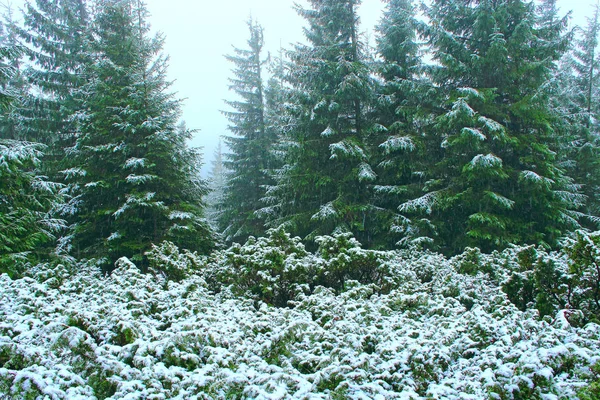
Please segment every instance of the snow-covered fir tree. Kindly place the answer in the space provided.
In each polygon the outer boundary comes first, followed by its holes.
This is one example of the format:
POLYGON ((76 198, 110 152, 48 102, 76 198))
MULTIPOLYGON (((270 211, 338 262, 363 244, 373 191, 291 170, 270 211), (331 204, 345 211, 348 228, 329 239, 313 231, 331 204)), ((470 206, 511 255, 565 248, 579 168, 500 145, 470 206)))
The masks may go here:
POLYGON ((483 0, 470 2, 432 1, 425 13, 430 22, 422 28, 437 65, 430 69, 430 77, 438 89, 444 105, 437 113, 434 122, 426 128, 426 135, 436 139, 429 142, 426 154, 441 154, 442 158, 430 157, 427 180, 422 187, 422 194, 402 204, 400 210, 416 223, 408 224, 409 230, 426 219, 438 247, 450 253, 458 252, 466 246, 477 246, 487 250, 501 248, 511 243, 536 243, 554 245, 565 232, 579 226, 577 209, 583 204, 583 198, 573 181, 558 164, 553 129, 554 116, 549 105, 545 85, 565 47, 560 35, 563 25, 558 22, 552 26, 558 31, 551 34, 547 25, 538 24, 540 15, 533 4, 522 1, 499 1, 483 0))
POLYGON ((366 110, 371 101, 372 87, 369 68, 364 61, 358 29, 360 23, 356 12, 361 1, 351 0, 309 1, 309 8, 295 7, 308 24, 305 33, 308 44, 296 44, 288 54, 290 60, 286 77, 289 86, 287 110, 289 114, 288 126, 282 141, 285 146, 285 165, 276 172, 276 186, 268 190, 273 212, 270 221, 271 226, 283 224, 293 233, 312 241, 318 235, 336 232, 353 232, 364 245, 371 245, 376 209, 370 202, 370 185, 377 178, 369 162, 369 155, 365 139, 374 126, 366 116, 366 110))
POLYGON ((380 59, 378 70, 382 80, 377 92, 377 101, 374 113, 379 126, 370 139, 373 146, 373 162, 378 178, 373 194, 375 204, 387 211, 378 224, 380 243, 388 248, 407 236, 401 227, 402 218, 398 213, 397 207, 413 195, 420 185, 424 175, 422 160, 423 143, 425 139, 420 134, 419 128, 427 102, 434 101, 422 92, 431 86, 422 77, 421 49, 418 42, 417 31, 416 6, 412 0, 388 0, 386 8, 378 26, 377 48, 380 59))
POLYGON ((209 176, 209 186, 210 192, 206 197, 207 210, 206 211, 207 218, 216 231, 218 228, 218 220, 223 206, 226 187, 226 172, 223 161, 222 144, 220 140, 214 154, 212 162, 211 160, 212 167, 209 176))
MULTIPOLYGON (((50 181, 39 172, 45 145, 14 139, 5 130, 0 138, 0 274, 7 273, 12 276, 19 275, 26 266, 49 259, 56 236, 65 226, 64 221, 53 218, 51 212, 61 200, 60 185, 50 181)), ((11 119, 6 116, 11 114, 21 101, 20 92, 11 90, 11 83, 18 72, 14 65, 21 55, 19 49, 10 41, 0 43, 0 111, 2 124, 11 119)))
POLYGON ((585 211, 587 215, 586 225, 592 228, 597 227, 600 214, 600 205, 598 194, 600 187, 600 135, 600 61, 598 55, 598 39, 600 31, 600 17, 597 4, 593 13, 588 19, 587 26, 579 30, 572 50, 563 58, 560 69, 556 76, 554 101, 558 112, 563 119, 561 143, 561 155, 566 167, 578 183, 583 185, 582 192, 587 196, 585 211))
POLYGON ((28 67, 25 72, 28 81, 32 83, 34 89, 28 93, 18 111, 19 115, 18 122, 23 134, 27 139, 48 145, 47 153, 44 159, 44 168, 48 174, 57 179, 64 178, 60 171, 73 167, 71 152, 80 128, 80 116, 84 108, 82 87, 88 82, 87 67, 91 62, 91 48, 92 34, 90 8, 86 0, 29 0, 25 3, 22 27, 15 30, 27 49, 28 67))
POLYGON ((199 175, 201 161, 200 154, 186 144, 192 133, 183 125, 177 125, 180 103, 169 90, 170 85, 166 78, 166 59, 161 53, 163 41, 161 36, 149 37, 144 4, 139 0, 100 3, 95 22, 94 62, 90 69, 91 82, 86 86, 86 110, 81 135, 77 138, 76 151, 77 167, 66 172, 79 188, 78 196, 72 201, 76 212, 76 228, 74 236, 74 253, 80 257, 96 257, 105 268, 110 269, 116 259, 125 255, 134 259, 144 265, 145 253, 153 243, 169 240, 186 249, 205 251, 212 247, 213 239, 203 213, 202 197, 207 193, 207 184, 199 175))
POLYGON ((224 137, 229 151, 225 157, 224 165, 227 169, 227 183, 221 211, 219 215, 219 227, 227 241, 243 241, 250 236, 259 236, 265 233, 265 221, 256 211, 262 208, 261 200, 264 196, 266 186, 273 183, 269 173, 271 156, 270 151, 275 139, 266 128, 265 103, 265 92, 263 80, 263 69, 266 62, 262 57, 263 42, 263 28, 256 22, 249 20, 248 25, 250 33, 246 49, 234 48, 234 54, 226 56, 227 60, 233 64, 232 72, 234 77, 230 79, 230 90, 234 92, 239 99, 225 102, 234 110, 223 112, 230 122, 228 129, 234 135, 224 137))

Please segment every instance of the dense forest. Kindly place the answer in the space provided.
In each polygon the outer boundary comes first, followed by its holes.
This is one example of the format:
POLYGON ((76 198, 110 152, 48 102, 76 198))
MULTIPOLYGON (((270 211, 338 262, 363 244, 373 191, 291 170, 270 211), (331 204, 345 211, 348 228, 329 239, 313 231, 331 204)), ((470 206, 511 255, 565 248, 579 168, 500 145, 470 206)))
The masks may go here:
POLYGON ((187 143, 195 133, 181 119, 181 103, 167 78, 168 56, 163 53, 164 36, 152 34, 143 0, 28 0, 22 10, 6 9, 0 28, 0 394, 19 399, 157 398, 430 398, 517 399, 600 398, 600 231, 600 161, 599 6, 592 8, 586 26, 569 28, 569 14, 559 13, 555 0, 387 0, 372 44, 365 40, 358 15, 360 0, 311 0, 295 9, 305 19, 304 40, 274 55, 263 50, 268 34, 256 20, 247 20, 248 36, 226 58, 231 66, 230 99, 220 106, 230 128, 214 156, 209 180, 201 178, 202 153, 187 143))
POLYGON ((306 20, 306 41, 271 58, 263 54, 263 28, 250 19, 248 45, 227 56, 232 65, 231 100, 224 106, 230 132, 212 170, 213 192, 208 196, 210 183, 200 178, 201 153, 186 144, 193 133, 180 120, 180 102, 169 89, 162 36, 150 36, 145 5, 139 1, 28 2, 22 19, 8 12, 3 27, 2 158, 3 162, 2 269, 7 272, 16 259, 39 261, 49 257, 94 258, 109 272, 117 258, 125 255, 144 266, 150 246, 167 240, 182 248, 206 254, 217 246, 263 236, 268 229, 282 226, 314 250, 317 236, 350 232, 366 248, 383 250, 418 246, 455 256, 469 246, 488 251, 501 250, 512 244, 535 244, 553 248, 571 231, 596 228, 599 221, 598 186, 600 182, 598 129, 597 40, 599 23, 596 12, 585 28, 567 30, 568 16, 559 15, 554 2, 501 1, 433 2, 420 10, 409 1, 389 1, 377 30, 376 47, 368 47, 362 42, 356 1, 311 2, 311 8, 297 10, 306 20))

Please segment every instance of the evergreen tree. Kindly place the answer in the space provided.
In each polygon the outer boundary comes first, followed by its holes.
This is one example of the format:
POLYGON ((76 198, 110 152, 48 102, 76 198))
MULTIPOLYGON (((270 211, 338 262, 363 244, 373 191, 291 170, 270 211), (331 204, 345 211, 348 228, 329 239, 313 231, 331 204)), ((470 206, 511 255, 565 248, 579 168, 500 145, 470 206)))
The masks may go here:
POLYGON ((359 39, 357 10, 360 0, 310 0, 307 10, 297 6, 297 12, 309 22, 305 32, 308 44, 297 44, 288 54, 290 59, 286 79, 289 86, 289 118, 283 142, 286 154, 285 165, 276 173, 277 185, 269 190, 272 214, 269 222, 273 226, 283 224, 294 234, 312 241, 317 235, 339 232, 353 232, 364 245, 371 246, 376 210, 370 202, 370 184, 377 178, 369 163, 366 138, 374 126, 366 117, 372 94, 370 71, 364 60, 359 39))
POLYGON ((2 77, 2 89, 6 99, 18 98, 18 102, 12 102, 10 107, 5 107, 0 115, 0 138, 14 140, 27 140, 24 136, 25 130, 20 122, 20 115, 19 111, 28 93, 29 85, 26 84, 21 65, 21 61, 23 49, 16 35, 17 29, 15 20, 14 11, 10 5, 4 5, 3 23, 0 27, 0 42, 6 52, 11 54, 4 54, 5 72, 2 77))
POLYGON ((141 1, 108 1, 100 4, 95 23, 94 63, 90 68, 91 79, 87 88, 87 108, 81 133, 76 144, 76 162, 79 167, 68 170, 68 175, 81 188, 75 200, 77 219, 74 241, 74 248, 78 255, 97 258, 108 271, 118 257, 127 256, 144 265, 144 255, 152 243, 169 240, 190 250, 206 251, 212 247, 213 239, 203 215, 202 197, 207 193, 207 183, 199 178, 200 153, 185 146, 192 133, 183 125, 177 126, 179 103, 169 91, 170 84, 166 80, 166 58, 161 55, 162 37, 149 38, 145 6, 141 1))
POLYGON ((422 28, 438 67, 431 68, 430 76, 444 100, 444 106, 426 132, 433 140, 428 143, 427 153, 435 154, 441 152, 443 158, 430 164, 430 175, 422 188, 422 195, 402 204, 401 211, 419 221, 425 218, 435 232, 437 245, 448 253, 455 253, 467 246, 477 246, 487 251, 515 243, 535 243, 553 245, 568 230, 579 226, 577 208, 583 201, 572 181, 558 165, 553 128, 554 119, 548 101, 548 92, 545 88, 556 62, 564 50, 564 41, 547 39, 560 37, 562 24, 552 25, 559 33, 549 34, 549 25, 537 25, 540 16, 533 4, 522 1, 501 1, 483 0, 466 2, 434 0, 426 12, 431 24, 422 28))
POLYGON ((565 123, 563 127, 563 156, 572 175, 577 182, 583 184, 583 193, 588 197, 585 211, 588 216, 588 222, 594 222, 589 227, 597 227, 598 219, 600 215, 600 202, 598 198, 600 187, 600 95, 599 87, 600 61, 597 53, 598 45, 598 37, 600 30, 599 8, 596 4, 592 17, 588 19, 588 24, 581 32, 571 52, 564 58, 561 72, 558 76, 556 102, 565 123))
POLYGON ((212 168, 209 175, 210 188, 210 192, 206 198, 207 208, 207 219, 216 230, 218 226, 218 220, 222 210, 226 188, 226 171, 224 165, 221 140, 216 148, 212 164, 212 168))
MULTIPOLYGON (((422 66, 420 58, 420 47, 417 36, 417 27, 416 10, 412 0, 388 0, 383 16, 377 28, 379 35, 377 39, 378 50, 381 60, 377 69, 383 80, 378 90, 378 102, 375 110, 377 122, 381 125, 371 137, 374 147, 374 169, 379 178, 375 187, 374 196, 376 204, 386 211, 385 218, 381 223, 381 242, 388 247, 394 245, 405 233, 402 228, 402 216, 398 215, 397 207, 416 194, 425 174, 423 160, 424 139, 419 131, 425 117, 424 113, 427 109, 426 103, 431 100, 423 92, 431 87, 422 76, 422 66)), ((434 155, 430 153, 425 156, 430 158, 434 155)))
MULTIPOLYGON (((17 275, 30 263, 40 262, 49 255, 48 245, 52 243, 56 233, 64 228, 64 221, 52 218, 50 211, 60 202, 59 192, 61 187, 39 174, 40 159, 42 155, 43 145, 1 137, 0 145, 0 273, 7 273, 13 277, 17 275)), ((13 81, 17 71, 13 66, 20 55, 17 47, 2 44, 0 48, 0 112, 3 117, 12 112, 11 110, 19 100, 19 92, 12 91, 9 83, 13 81)))
POLYGON ((79 117, 84 108, 82 87, 87 83, 86 68, 91 62, 91 35, 90 16, 86 0, 29 0, 25 3, 24 14, 24 27, 16 29, 18 35, 26 44, 29 68, 25 72, 26 77, 34 88, 24 100, 18 111, 18 123, 26 139, 48 145, 48 152, 44 161, 45 168, 50 175, 57 178, 61 170, 71 167, 70 154, 79 130, 79 117))
POLYGON ((225 195, 219 219, 219 225, 227 241, 244 241, 250 236, 261 236, 265 230, 265 221, 256 211, 262 208, 261 200, 264 196, 266 186, 271 184, 271 179, 268 173, 270 160, 270 151, 274 138, 266 128, 265 101, 262 73, 265 61, 261 59, 263 44, 263 28, 251 20, 248 23, 250 34, 248 49, 234 48, 234 55, 226 56, 227 60, 234 64, 233 73, 235 77, 230 79, 230 88, 241 100, 226 102, 234 111, 223 112, 230 121, 229 129, 235 136, 225 137, 230 153, 226 155, 227 183, 225 195))

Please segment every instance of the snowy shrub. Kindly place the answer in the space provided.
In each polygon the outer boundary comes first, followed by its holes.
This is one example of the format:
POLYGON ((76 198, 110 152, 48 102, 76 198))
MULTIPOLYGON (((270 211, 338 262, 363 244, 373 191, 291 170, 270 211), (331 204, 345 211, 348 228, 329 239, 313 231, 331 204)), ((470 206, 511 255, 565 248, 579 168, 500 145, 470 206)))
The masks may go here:
MULTIPOLYGON (((500 285, 517 272, 532 271, 527 277, 534 285, 533 297, 517 292, 532 308, 537 302, 536 264, 554 259, 555 266, 571 263, 565 254, 524 247, 490 255, 473 250, 450 260, 439 254, 413 251, 377 253, 364 252, 348 235, 323 238, 319 255, 308 254, 298 240, 277 229, 266 238, 249 240, 246 244, 216 253, 199 271, 174 282, 159 275, 145 274, 127 258, 119 259, 111 276, 103 276, 98 268, 83 264, 61 278, 60 286, 48 278, 57 267, 40 265, 33 278, 11 279, 5 274, 0 276, 0 398, 23 399, 335 399, 591 399, 597 398, 600 355, 600 325, 573 321, 571 310, 559 309, 542 320, 536 310, 520 311, 500 285), (342 290, 322 286, 304 287, 301 282, 317 281, 327 268, 346 270, 342 290), (219 276, 224 282, 220 292, 211 293, 204 279, 219 276), (366 285, 355 279, 361 266, 367 266, 366 285), (377 282, 380 273, 392 277, 383 285, 377 282), (285 298, 293 308, 271 306, 283 304, 285 298), (288 291, 297 284, 298 292, 288 291)), ((182 255, 172 251, 169 264, 182 255)))
POLYGON ((502 272, 507 276, 502 286, 510 300, 522 310, 534 307, 539 311, 541 316, 553 316, 560 310, 566 309, 571 323, 583 324, 590 321, 600 322, 600 232, 590 233, 578 231, 572 239, 567 239, 562 251, 547 252, 543 249, 532 246, 518 247, 506 250, 501 255, 506 261, 502 272))
POLYGON ((587 319, 600 324, 600 231, 592 233, 588 233, 583 231, 577 231, 574 239, 568 239, 564 247, 564 251, 569 258, 568 269, 570 285, 569 298, 569 304, 574 308, 583 312, 587 319))
POLYGON ((284 307, 288 305, 288 301, 295 299, 299 294, 309 292, 308 283, 312 281, 319 267, 317 260, 313 259, 306 250, 298 237, 293 238, 281 228, 268 230, 267 236, 256 239, 251 236, 244 245, 235 244, 230 248, 222 253, 217 272, 213 270, 212 275, 206 278, 211 282, 215 281, 225 286, 231 286, 234 293, 240 295, 244 295, 256 300, 264 301, 268 304, 284 307))
POLYGON ((318 236, 315 241, 318 245, 317 254, 325 263, 320 273, 316 278, 316 284, 332 288, 337 292, 345 291, 347 281, 353 280, 365 284, 375 284, 388 291, 392 283, 392 273, 386 260, 391 258, 394 252, 388 252, 368 250, 363 250, 360 244, 351 233, 342 233, 331 236, 318 236))
POLYGON ((592 367, 593 380, 590 385, 583 389, 578 393, 578 398, 581 400, 595 400, 600 398, 600 361, 592 367))
POLYGON ((168 241, 164 241, 158 246, 153 244, 151 250, 146 253, 149 265, 149 270, 155 274, 162 274, 168 279, 175 281, 180 281, 191 274, 198 271, 204 263, 197 253, 193 253, 187 250, 180 251, 176 245, 168 241))

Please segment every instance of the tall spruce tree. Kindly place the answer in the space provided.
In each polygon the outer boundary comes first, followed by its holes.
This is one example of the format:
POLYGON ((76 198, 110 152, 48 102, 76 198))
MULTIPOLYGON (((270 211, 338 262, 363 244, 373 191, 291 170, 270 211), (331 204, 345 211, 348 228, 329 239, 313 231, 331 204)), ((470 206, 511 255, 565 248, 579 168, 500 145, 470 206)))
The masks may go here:
POLYGON ((271 215, 270 224, 274 226, 284 224, 291 232, 311 241, 318 235, 336 232, 353 232, 362 243, 368 246, 372 244, 375 208, 370 202, 370 185, 377 178, 369 163, 369 155, 365 139, 374 126, 366 117, 372 94, 370 71, 364 60, 359 39, 357 8, 361 2, 356 0, 311 0, 307 9, 296 6, 297 11, 309 23, 304 32, 309 44, 297 44, 288 54, 290 59, 286 79, 289 86, 288 126, 282 141, 286 155, 285 164, 276 174, 276 185, 269 189, 271 215))
MULTIPOLYGON (((405 236, 402 223, 403 219, 398 212, 397 207, 416 194, 426 173, 423 162, 424 138, 421 134, 420 127, 426 117, 427 103, 432 100, 423 93, 431 87, 422 76, 423 68, 420 58, 421 51, 417 35, 416 8, 411 0, 388 0, 383 16, 377 28, 378 33, 377 46, 381 60, 377 68, 382 80, 377 92, 376 119, 380 126, 372 136, 374 169, 378 176, 377 184, 374 188, 375 203, 386 211, 385 217, 381 222, 381 243, 388 247, 392 246, 405 236)), ((431 158, 433 154, 429 153, 426 157, 431 158)))
POLYGON ((558 165, 554 144, 553 119, 545 86, 558 59, 566 49, 564 40, 560 41, 561 23, 552 25, 558 32, 548 33, 549 25, 538 24, 540 15, 532 3, 519 0, 482 0, 466 2, 436 0, 425 10, 430 23, 422 28, 438 66, 431 68, 430 75, 445 103, 426 133, 435 139, 429 142, 428 152, 442 154, 442 159, 429 165, 430 175, 422 188, 422 195, 402 204, 400 210, 420 222, 424 217, 433 229, 437 245, 446 252, 457 253, 467 246, 478 246, 487 251, 515 243, 534 243, 552 245, 568 230, 579 226, 577 207, 582 204, 582 198, 573 182, 558 165))
POLYGON ((221 140, 219 143, 214 153, 211 170, 209 174, 210 192, 206 197, 207 209, 207 218, 216 231, 218 228, 218 220, 222 210, 226 187, 226 171, 224 165, 221 140))
POLYGON ((162 37, 149 37, 145 6, 142 1, 109 1, 100 3, 95 22, 94 64, 90 68, 91 79, 87 88, 87 108, 81 133, 76 144, 76 160, 78 167, 70 170, 69 175, 80 188, 76 203, 77 222, 74 239, 74 250, 81 256, 97 258, 106 270, 111 270, 113 261, 122 256, 128 256, 143 265, 146 253, 152 243, 169 240, 180 246, 193 250, 205 251, 212 247, 213 241, 207 224, 203 217, 202 196, 207 193, 207 183, 199 178, 200 154, 186 145, 191 133, 184 125, 177 125, 180 103, 169 90, 170 85, 166 78, 167 59, 161 55, 162 37))
POLYGON ((49 147, 44 161, 45 169, 51 176, 58 178, 60 171, 71 167, 69 153, 74 145, 76 136, 79 131, 79 117, 84 108, 82 87, 87 83, 86 68, 91 62, 91 52, 92 30, 90 24, 90 14, 86 0, 26 0, 24 11, 24 27, 16 29, 18 35, 26 44, 29 68, 25 72, 27 79, 35 89, 27 96, 18 111, 22 133, 27 139, 45 144, 49 147))
MULTIPOLYGON (((64 221, 52 217, 51 211, 61 200, 60 192, 61 186, 50 181, 39 173, 40 161, 45 146, 9 137, 4 130, 0 142, 0 273, 7 273, 12 276, 18 276, 30 263, 34 263, 47 259, 51 252, 56 234, 64 228, 64 221)), ((19 91, 14 91, 10 84, 15 81, 15 77, 18 73, 15 65, 20 56, 19 48, 12 41, 8 40, 0 45, 0 113, 2 123, 10 119, 5 117, 11 113, 21 99, 19 91)))
POLYGON ((219 220, 220 229, 227 241, 243 241, 250 236, 261 236, 265 230, 265 221, 256 211, 262 208, 261 200, 264 196, 266 186, 273 183, 269 174, 271 156, 270 151, 275 140, 271 130, 267 130, 265 110, 265 93, 262 74, 265 62, 262 58, 263 38, 263 28, 258 24, 250 20, 248 24, 250 35, 247 49, 234 48, 234 54, 225 57, 234 65, 233 71, 234 77, 230 79, 230 89, 238 96, 239 100, 225 102, 234 110, 223 112, 230 122, 229 129, 234 136, 224 137, 230 152, 226 156, 224 164, 227 169, 227 184, 219 220))
POLYGON ((597 3, 592 16, 588 19, 587 26, 582 29, 571 51, 563 60, 561 72, 558 76, 556 102, 566 123, 563 128, 565 132, 562 139, 563 156, 570 171, 577 182, 583 184, 583 192, 587 197, 585 212, 588 217, 588 227, 597 228, 600 215, 600 202, 598 195, 600 188, 600 62, 598 55, 598 39, 600 32, 600 11, 597 3))

